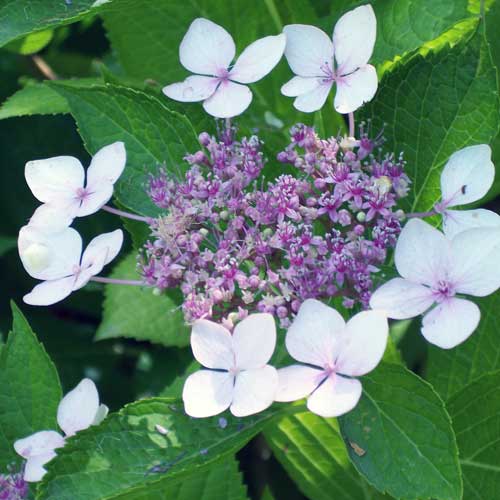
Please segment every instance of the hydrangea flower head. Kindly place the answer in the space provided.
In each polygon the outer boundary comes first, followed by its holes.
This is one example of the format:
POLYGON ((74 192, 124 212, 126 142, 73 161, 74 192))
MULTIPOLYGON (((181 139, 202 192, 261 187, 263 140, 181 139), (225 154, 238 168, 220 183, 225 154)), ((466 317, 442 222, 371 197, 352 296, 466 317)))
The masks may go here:
POLYGON ((74 435, 78 432, 93 425, 97 425, 107 416, 108 408, 104 405, 100 404, 97 389, 93 381, 89 379, 83 379, 74 389, 66 394, 59 404, 57 414, 57 421, 65 436, 53 430, 45 430, 37 432, 28 437, 17 440, 14 444, 15 451, 26 460, 24 472, 24 480, 30 482, 40 481, 46 473, 44 465, 56 456, 55 450, 65 445, 65 439, 74 435))
POLYGON ((318 110, 323 106, 334 83, 336 84, 336 93, 333 107, 340 113, 349 113, 355 111, 364 103, 371 100, 376 93, 378 82, 375 68, 367 63, 373 52, 376 36, 376 19, 371 5, 358 7, 342 16, 335 26, 332 40, 321 30, 313 26, 296 24, 285 26, 284 31, 287 37, 285 56, 293 72, 297 75, 282 87, 281 91, 285 96, 296 97, 294 105, 299 111, 310 112, 318 110))
POLYGON ((491 159, 491 148, 485 144, 463 148, 456 152, 450 157, 441 174, 441 181, 442 201, 435 205, 435 210, 443 215, 443 231, 447 237, 452 238, 461 231, 475 227, 483 227, 500 226, 500 216, 494 212, 486 209, 462 210, 453 210, 449 208, 469 204, 479 200, 485 196, 493 184, 495 173, 495 168, 491 159))
POLYGON ((79 289, 86 285, 90 279, 100 273, 104 266, 113 260, 117 255, 123 243, 123 232, 118 230, 100 235, 93 239, 82 254, 82 238, 76 230, 69 228, 53 233, 48 233, 35 226, 28 225, 21 228, 18 239, 18 251, 24 267, 30 276, 44 281, 23 298, 24 302, 31 305, 51 305, 69 296, 71 292, 79 289))
POLYGON ((257 313, 249 316, 237 324, 232 333, 220 324, 205 320, 199 320, 194 323, 191 336, 191 346, 195 357, 206 369, 198 371, 188 377, 184 385, 183 396, 186 413, 194 417, 206 417, 218 414, 229 408, 232 414, 239 417, 247 416, 264 410, 272 404, 278 384, 278 376, 275 368, 267 364, 274 351, 276 340, 276 329, 273 317, 269 314, 257 313))
POLYGON ((193 21, 182 41, 179 50, 181 64, 188 70, 195 73, 182 82, 169 85, 162 89, 165 95, 175 100, 185 102, 203 101, 203 106, 206 112, 218 118, 228 118, 241 114, 251 103, 252 93, 246 84, 253 83, 261 79, 273 69, 282 57, 286 41, 285 35, 267 36, 252 43, 244 50, 232 67, 231 63, 235 55, 235 44, 230 34, 222 27, 206 19, 198 18, 193 21))
POLYGON ((303 364, 292 365, 278 370, 279 384, 276 401, 287 402, 307 397, 307 406, 310 411, 324 417, 334 417, 339 416, 353 409, 360 399, 362 392, 361 382, 355 378, 373 370, 381 360, 386 347, 388 335, 388 323, 385 315, 378 311, 364 311, 353 316, 346 324, 341 315, 334 309, 314 299, 309 299, 303 303, 295 319, 286 334, 286 347, 292 357, 303 364))
POLYGON ((421 220, 413 219, 408 222, 400 234, 395 251, 395 265, 402 278, 395 278, 384 284, 373 293, 370 304, 373 309, 380 309, 386 312, 389 317, 395 319, 407 319, 425 313, 422 324, 422 335, 431 343, 445 349, 452 348, 466 340, 476 328, 480 319, 480 310, 476 304, 457 295, 470 295, 481 297, 491 294, 500 287, 500 228, 474 228, 463 231, 454 236, 451 240, 438 230, 421 220))
POLYGON ((35 213, 35 220, 41 218, 48 223, 52 218, 52 224, 56 223, 60 216, 65 220, 64 224, 69 225, 74 218, 90 215, 96 212, 109 201, 112 196, 115 183, 123 172, 126 161, 126 152, 123 142, 117 142, 104 147, 95 154, 86 173, 82 165, 78 159, 68 156, 62 156, 27 162, 25 169, 25 177, 29 187, 36 198, 44 204, 35 213))

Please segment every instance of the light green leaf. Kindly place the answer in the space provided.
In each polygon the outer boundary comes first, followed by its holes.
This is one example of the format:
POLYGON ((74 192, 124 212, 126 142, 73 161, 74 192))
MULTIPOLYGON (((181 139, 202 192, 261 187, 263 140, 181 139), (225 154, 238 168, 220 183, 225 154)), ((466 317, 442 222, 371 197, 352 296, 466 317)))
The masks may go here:
POLYGON ((462 499, 462 482, 456 442, 450 419, 442 401, 430 385, 402 366, 382 363, 375 371, 363 378, 363 396, 355 409, 339 419, 341 431, 354 466, 380 491, 388 493, 398 499, 413 500, 419 499, 458 500, 462 499))
POLYGON ((500 371, 485 375, 465 387, 449 401, 448 408, 453 422, 459 448, 464 481, 464 499, 483 500, 488 500, 496 498, 500 489, 500 441, 499 437, 500 421, 500 371))
POLYGON ((481 320, 477 329, 466 342, 450 350, 441 349, 429 345, 429 353, 426 378, 430 381, 445 401, 475 379, 488 372, 500 369, 500 345, 499 341, 500 319, 498 312, 500 308, 500 291, 488 297, 475 300, 481 309, 481 320))
POLYGON ((489 143, 498 131, 499 101, 496 89, 496 72, 491 60, 490 53, 481 33, 477 32, 470 41, 461 43, 451 48, 447 47, 426 56, 416 55, 404 65, 400 64, 382 80, 377 96, 364 112, 365 117, 372 117, 372 128, 376 131, 384 128, 384 136, 388 139, 385 148, 390 151, 403 152, 407 162, 407 171, 412 181, 411 190, 405 207, 417 211, 430 209, 440 196, 439 180, 442 167, 452 153, 466 146, 481 143, 489 143))
MULTIPOLYGON (((69 113, 70 109, 66 100, 58 93, 46 85, 45 83, 32 81, 28 83, 25 87, 19 90, 5 101, 0 108, 0 120, 13 117, 37 115, 49 115, 69 113)), ((99 79, 95 78, 68 80, 63 83, 78 86, 90 86, 99 83, 99 79)))
POLYGON ((11 41, 31 33, 39 31, 46 28, 58 26, 74 22, 89 14, 93 14, 97 12, 97 7, 104 1, 88 0, 0 0, 0 47, 11 41))
MULTIPOLYGON (((119 337, 130 337, 142 341, 147 341, 168 346, 185 346, 189 344, 189 330, 184 322, 179 300, 174 300, 172 291, 171 295, 154 296, 151 288, 147 287, 116 285, 106 285, 103 315, 103 319, 96 334, 96 340, 101 340, 119 337)), ((115 267, 111 275, 112 278, 125 279, 139 279, 140 277, 136 268, 137 259, 136 254, 132 253, 115 267)))
POLYGON ((67 99, 72 113, 76 120, 81 135, 89 152, 93 154, 103 146, 119 140, 125 142, 127 153, 127 166, 116 186, 115 194, 120 203, 130 209, 147 216, 153 216, 159 213, 159 209, 154 205, 145 192, 145 186, 149 173, 158 173, 158 168, 162 165, 175 174, 185 169, 187 164, 183 159, 186 153, 196 151, 200 148, 195 131, 186 117, 171 111, 157 98, 142 92, 110 85, 87 88, 71 86, 52 82, 51 87, 67 99))
POLYGON ((53 30, 44 30, 29 34, 23 38, 11 42, 5 46, 5 49, 24 55, 29 55, 40 51, 47 45, 49 44, 53 37, 53 30))
POLYGON ((293 405, 276 406, 257 415, 240 419, 233 417, 227 411, 224 415, 226 425, 220 425, 220 416, 203 419, 193 419, 187 416, 178 400, 162 398, 154 398, 139 401, 127 406, 118 413, 110 416, 99 426, 90 428, 72 437, 48 466, 48 472, 39 488, 38 500, 94 500, 98 498, 108 498, 127 493, 138 487, 166 487, 175 480, 201 473, 204 466, 209 466, 225 457, 231 456, 273 420, 304 408, 293 405), (155 427, 158 423, 168 431, 166 435, 160 434, 155 427))
POLYGON ((379 493, 368 485, 351 464, 346 448, 338 429, 337 419, 325 419, 308 412, 293 415, 267 427, 264 434, 267 441, 270 445, 274 454, 306 497, 312 500, 330 500, 375 499, 389 498, 379 493))
POLYGON ((1 350, 0 361, 0 470, 5 469, 6 465, 19 458, 15 453, 13 447, 14 441, 27 436, 37 431, 47 429, 57 429, 56 415, 57 407, 62 396, 58 375, 55 367, 19 309, 12 302, 13 322, 12 330, 7 339, 7 343, 1 350))
POLYGON ((161 481, 145 487, 135 489, 118 496, 108 497, 113 500, 247 500, 246 488, 237 462, 234 458, 228 458, 202 469, 186 478, 175 479, 165 484, 161 481))

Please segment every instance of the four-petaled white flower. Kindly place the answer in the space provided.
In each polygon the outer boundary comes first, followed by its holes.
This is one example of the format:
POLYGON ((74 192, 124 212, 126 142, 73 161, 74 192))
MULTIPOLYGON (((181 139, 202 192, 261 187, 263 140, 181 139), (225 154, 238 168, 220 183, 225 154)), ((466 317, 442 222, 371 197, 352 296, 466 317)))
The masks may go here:
POLYGON ((408 222, 400 234, 395 251, 395 265, 402 278, 394 278, 377 289, 372 296, 370 303, 371 308, 385 311, 389 318, 398 319, 412 318, 428 311, 423 318, 421 334, 431 343, 445 349, 453 348, 468 338, 476 328, 480 319, 480 309, 471 301, 455 296, 459 293, 481 297, 491 294, 500 287, 500 228, 475 228, 466 230, 449 239, 441 232, 419 219, 413 219, 408 222))
POLYGON ((336 84, 336 93, 333 106, 340 113, 349 113, 354 111, 366 102, 371 100, 376 93, 378 82, 375 68, 371 65, 367 64, 372 54, 376 36, 376 19, 371 5, 365 5, 352 10, 341 17, 335 26, 333 34, 333 41, 321 30, 313 26, 297 24, 285 26, 284 31, 287 37, 285 56, 293 72, 297 75, 280 88, 284 96, 295 97, 294 105, 299 111, 310 112, 318 110, 323 106, 334 83, 336 84))
POLYGON ((76 230, 69 228, 53 233, 49 233, 36 226, 27 225, 21 228, 18 239, 18 249, 21 260, 25 269, 33 278, 45 281, 35 287, 32 291, 23 298, 24 302, 31 305, 51 305, 69 296, 71 292, 79 289, 86 285, 91 278, 101 272, 104 266, 113 260, 119 252, 123 242, 123 232, 118 230, 100 235, 93 239, 82 254, 82 239, 76 230))
POLYGON ((116 142, 99 150, 94 156, 86 174, 86 183, 84 168, 78 159, 68 156, 62 156, 27 162, 25 169, 25 177, 29 187, 36 198, 44 204, 38 208, 31 220, 31 225, 39 225, 43 222, 48 231, 52 230, 56 231, 68 226, 75 217, 87 216, 96 212, 109 201, 112 196, 115 183, 123 172, 126 162, 126 152, 123 142, 116 142))
POLYGON ((278 384, 278 376, 275 368, 267 364, 273 353, 276 341, 276 330, 273 316, 266 313, 257 313, 249 316, 236 325, 232 334, 223 326, 207 320, 199 320, 194 323, 191 336, 191 346, 195 358, 206 368, 196 372, 188 377, 183 388, 183 397, 186 413, 194 417, 209 417, 222 412, 229 408, 232 414, 239 417, 250 415, 264 410, 272 404, 278 384))
POLYGON ((385 315, 377 311, 365 311, 357 314, 346 323, 336 310, 314 299, 308 299, 301 306, 298 313, 286 335, 286 346, 289 353, 293 358, 305 364, 292 365, 278 370, 279 386, 275 400, 283 402, 293 401, 307 397, 307 406, 310 411, 324 417, 333 417, 341 415, 353 409, 360 399, 362 392, 361 382, 353 377, 361 376, 373 370, 381 360, 387 343, 388 333, 388 323, 385 315))
POLYGON ((273 69, 282 57, 285 48, 286 38, 284 34, 265 37, 250 44, 241 54, 231 68, 230 64, 235 55, 235 45, 232 37, 224 28, 206 19, 198 18, 192 22, 180 45, 179 54, 181 64, 188 70, 196 74, 188 77, 182 82, 169 85, 162 89, 165 95, 177 101, 188 102, 204 101, 203 106, 206 112, 218 118, 229 118, 240 114, 246 110, 252 99, 252 93, 246 84, 252 83, 261 79, 273 69))
POLYGON ((65 437, 53 430, 45 430, 37 432, 25 438, 17 440, 14 444, 14 449, 19 455, 27 460, 24 471, 24 480, 31 482, 40 481, 46 472, 44 465, 56 456, 55 450, 65 445, 65 439, 92 425, 97 425, 107 416, 108 408, 104 405, 99 403, 99 396, 94 382, 89 379, 83 379, 73 390, 66 394, 59 404, 57 414, 57 421, 59 426, 64 433, 65 437))
POLYGON ((441 181, 442 201, 435 205, 435 210, 443 215, 443 231, 448 238, 452 238, 461 231, 476 227, 500 227, 500 216, 494 212, 486 209, 462 210, 450 210, 449 207, 463 206, 479 200, 485 196, 493 184, 495 173, 495 167, 491 160, 491 148, 487 145, 483 144, 464 148, 456 152, 450 157, 441 174, 441 181))

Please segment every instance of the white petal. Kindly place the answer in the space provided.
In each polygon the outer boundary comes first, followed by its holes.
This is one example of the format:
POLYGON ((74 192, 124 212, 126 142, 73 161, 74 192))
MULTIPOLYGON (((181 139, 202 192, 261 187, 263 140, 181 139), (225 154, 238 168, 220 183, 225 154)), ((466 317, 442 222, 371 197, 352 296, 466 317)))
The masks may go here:
POLYGON ((109 408, 105 405, 101 404, 98 409, 94 418, 92 425, 98 425, 105 419, 109 412, 109 408))
POLYGON ((40 455, 44 455, 50 453, 55 449, 64 446, 65 440, 60 434, 55 431, 49 430, 51 431, 39 431, 25 438, 14 441, 14 448, 17 454, 24 458, 28 458, 40 455))
POLYGON ((122 141, 117 141, 100 149, 93 157, 90 165, 87 171, 87 178, 86 187, 98 187, 97 185, 102 182, 114 184, 120 177, 126 165, 126 152, 125 145, 122 141))
POLYGON ((104 181, 93 185, 100 186, 92 189, 91 187, 90 191, 81 202, 75 214, 79 217, 87 216, 97 212, 110 200, 113 194, 114 188, 113 184, 104 181))
POLYGON ((106 250, 102 252, 97 254, 93 258, 91 263, 88 267, 82 268, 76 277, 73 287, 73 292, 85 286, 91 279, 93 277, 99 274, 105 266, 108 253, 106 250))
POLYGON ((67 436, 75 435, 78 431, 89 428, 93 423, 99 407, 99 397, 96 386, 92 380, 85 378, 72 390, 66 394, 59 404, 57 414, 57 420, 60 428, 64 431, 67 436))
POLYGON ((447 238, 451 239, 459 233, 468 229, 483 227, 500 227, 500 217, 497 213, 484 209, 476 209, 474 210, 447 210, 443 215, 443 231, 447 238))
POLYGON ((62 156, 47 159, 31 161, 26 164, 25 169, 25 176, 27 183, 34 195, 39 201, 57 206, 65 206, 71 204, 76 196, 76 192, 79 188, 83 188, 84 178, 84 170, 79 160, 73 157, 67 156, 62 156))
POLYGON ((69 296, 74 289, 76 279, 73 275, 68 277, 50 281, 45 281, 35 286, 31 292, 23 297, 23 301, 27 304, 35 306, 47 306, 58 302, 69 296))
POLYGON ((434 302, 434 298, 431 289, 425 286, 400 278, 394 278, 384 284, 374 291, 370 300, 370 307, 375 310, 379 310, 385 312, 389 318, 396 319, 407 319, 412 318, 421 314, 431 307, 434 302))
POLYGON ((276 36, 268 36, 255 41, 247 47, 238 58, 229 75, 231 80, 246 84, 255 82, 261 79, 271 71, 279 62, 284 52, 286 43, 286 34, 281 34, 276 36))
POLYGON ((284 31, 287 41, 286 40, 285 56, 292 71, 299 76, 310 77, 325 77, 326 75, 322 68, 327 68, 332 69, 333 61, 333 45, 328 35, 321 30, 313 26, 298 24, 284 26, 284 31))
POLYGON ((116 230, 108 233, 102 234, 92 239, 84 251, 81 262, 82 268, 85 268, 91 266, 95 258, 104 253, 106 255, 105 264, 110 263, 118 254, 123 243, 123 232, 120 228, 116 230))
POLYGON ((223 81, 219 86, 216 91, 211 97, 204 101, 203 106, 206 112, 215 117, 220 118, 230 118, 238 115, 244 112, 248 107, 252 100, 252 93, 247 86, 238 84, 230 81, 223 81))
POLYGON ((467 339, 471 335, 478 325, 480 320, 480 311, 477 305, 467 300, 455 298, 452 298, 438 305, 424 316, 422 324, 422 333, 427 341, 444 349, 449 349, 458 345, 467 339))
POLYGON ((441 232, 425 222, 419 219, 411 219, 404 227, 398 239, 395 252, 395 261, 396 267, 400 275, 405 278, 416 283, 426 284, 432 286, 441 278, 448 268, 449 264, 450 243, 441 232))
POLYGON ((387 340, 389 331, 387 317, 382 311, 362 311, 351 318, 347 323, 346 328, 342 336, 341 346, 339 352, 336 363, 336 370, 343 375, 354 376, 361 376, 371 371, 378 365, 382 358, 387 344, 387 340))
POLYGON ((187 378, 184 386, 182 395, 186 413, 193 417, 200 418, 213 416, 224 411, 230 406, 233 396, 234 376, 226 372, 219 372, 211 370, 201 370, 194 373, 187 378))
POLYGON ((318 78, 314 77, 305 77, 295 76, 281 87, 281 93, 286 96, 291 97, 295 97, 309 92, 317 88, 319 84, 318 78))
POLYGON ((197 18, 191 24, 181 43, 179 50, 180 61, 183 66, 190 71, 197 73, 208 75, 217 75, 220 70, 228 68, 235 55, 235 45, 231 36, 225 29, 209 20, 202 18, 197 18))
POLYGON ((275 401, 282 402, 287 402, 301 399, 309 395, 316 389, 325 377, 325 372, 322 370, 303 365, 292 365, 278 370, 278 376, 279 380, 278 389, 275 397, 275 401))
POLYGON ((230 332, 222 326, 216 323, 206 320, 198 320, 193 325, 191 336, 191 347, 195 358, 204 366, 208 368, 219 369, 229 369, 234 367, 235 361, 232 346, 232 337, 230 332))
POLYGON ((258 368, 268 363, 274 351, 276 342, 276 329, 274 317, 270 314, 266 313, 255 313, 250 315, 242 321, 236 325, 232 336, 234 353, 236 362, 237 369, 245 369, 258 368))
POLYGON ((368 62, 372 54, 375 42, 377 26, 376 19, 373 9, 370 5, 364 5, 344 14, 335 25, 333 36, 333 42, 339 75, 345 75, 351 73, 368 62))
POLYGON ((441 175, 441 181, 442 199, 446 202, 448 207, 467 204, 478 200, 485 196, 493 183, 495 174, 495 168, 491 160, 491 149, 487 144, 483 144, 464 148, 454 153, 450 158, 445 166, 441 175))
POLYGON ((332 82, 327 82, 325 83, 321 83, 314 89, 306 93, 299 95, 294 101, 294 107, 300 111, 305 112, 313 112, 321 109, 324 104, 325 103, 332 86, 332 82))
POLYGON ((207 99, 209 97, 215 92, 218 84, 218 79, 211 77, 194 75, 187 78, 182 82, 175 83, 167 86, 162 89, 163 93, 168 97, 177 101, 184 102, 195 102, 207 99))
POLYGON ((364 65, 349 75, 342 78, 336 81, 336 93, 334 102, 334 106, 337 112, 344 114, 351 113, 373 98, 377 90, 378 84, 378 80, 375 68, 370 65, 364 65))
POLYGON ((455 236, 451 243, 452 250, 451 265, 449 279, 455 286, 458 293, 470 294, 477 296, 485 296, 491 294, 500 287, 500 228, 477 228, 464 231, 455 236))
POLYGON ((312 412, 323 417, 336 417, 346 413, 353 409, 357 405, 362 393, 362 387, 360 382, 355 379, 348 379, 339 375, 330 375, 308 399, 307 404, 308 409, 312 412))
POLYGON ((287 332, 285 341, 288 352, 295 360, 321 367, 328 365, 332 366, 337 353, 338 343, 337 339, 345 327, 345 323, 341 315, 334 309, 317 300, 307 299, 301 306, 297 315, 287 332))
POLYGON ((71 228, 67 228, 62 231, 55 233, 47 233, 29 225, 20 229, 18 240, 18 249, 21 260, 26 271, 34 278, 45 280, 51 280, 58 279, 73 274, 75 267, 79 265, 81 255, 82 241, 78 232, 71 228))
POLYGON ((254 414, 263 411, 273 403, 278 386, 278 377, 277 370, 269 365, 260 368, 242 371, 237 374, 234 387, 233 400, 230 409, 231 413, 238 417, 242 417, 254 414))
POLYGON ((61 232, 72 224, 74 218, 70 212, 59 208, 53 207, 47 204, 43 204, 36 209, 30 220, 28 225, 36 228, 42 232, 47 233, 54 233, 61 232))
POLYGON ((57 455, 54 451, 49 453, 29 458, 25 463, 24 470, 23 479, 28 482, 36 482, 40 481, 47 472, 43 466, 51 460, 57 455))

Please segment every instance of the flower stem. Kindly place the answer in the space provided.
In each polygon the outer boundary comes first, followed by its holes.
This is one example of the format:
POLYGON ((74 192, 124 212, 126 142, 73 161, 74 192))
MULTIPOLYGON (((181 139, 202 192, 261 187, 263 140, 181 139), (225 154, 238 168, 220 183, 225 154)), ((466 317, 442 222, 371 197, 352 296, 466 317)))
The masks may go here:
POLYGON ((109 206, 105 204, 102 208, 103 210, 116 215, 126 218, 147 223, 149 223, 151 219, 150 218, 141 216, 120 210, 117 209, 109 206))
POLYGON ((41 56, 37 55, 33 55, 32 60, 38 69, 47 79, 52 80, 57 80, 58 78, 56 74, 52 69, 41 56))
POLYGON ((108 284, 124 285, 135 286, 146 286, 144 282, 141 280, 124 280, 120 279, 108 278, 95 276, 91 278, 91 281, 108 284))
POLYGON ((355 133, 355 128, 354 113, 352 112, 348 114, 349 126, 349 137, 354 137, 355 133))
POLYGON ((406 214, 406 217, 409 218, 423 218, 432 216, 437 214, 437 213, 433 208, 432 210, 425 212, 415 212, 406 214))

